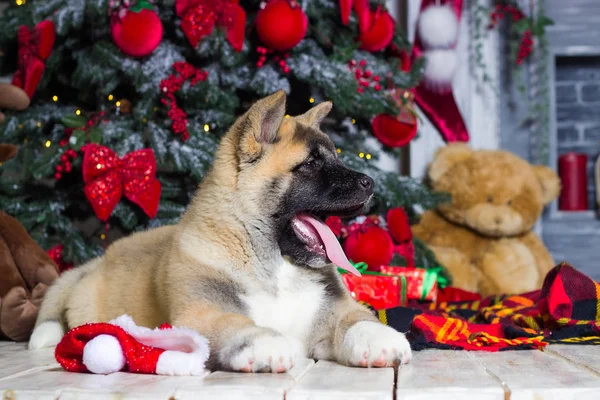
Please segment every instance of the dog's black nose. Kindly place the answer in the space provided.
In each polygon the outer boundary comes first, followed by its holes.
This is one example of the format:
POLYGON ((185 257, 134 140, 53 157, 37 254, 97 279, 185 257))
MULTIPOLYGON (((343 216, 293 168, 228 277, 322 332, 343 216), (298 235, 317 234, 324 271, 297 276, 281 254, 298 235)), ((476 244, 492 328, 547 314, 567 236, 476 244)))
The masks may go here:
POLYGON ((368 176, 365 175, 359 179, 359 183, 361 187, 362 188, 370 193, 374 192, 373 191, 374 183, 373 179, 368 176))

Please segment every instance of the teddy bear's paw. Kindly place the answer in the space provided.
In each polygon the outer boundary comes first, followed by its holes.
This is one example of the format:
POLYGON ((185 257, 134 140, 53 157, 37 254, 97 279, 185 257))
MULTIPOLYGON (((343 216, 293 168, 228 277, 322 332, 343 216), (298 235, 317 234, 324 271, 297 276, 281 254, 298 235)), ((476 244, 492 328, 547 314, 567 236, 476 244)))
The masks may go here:
MULTIPOLYGON (((293 360, 294 356, 293 347, 287 338, 280 334, 264 328, 264 332, 260 331, 241 338, 240 344, 232 346, 235 350, 228 356, 228 360, 223 360, 228 367, 234 371, 247 372, 267 372, 280 373, 290 370, 293 366, 293 360)), ((224 353, 230 353, 226 349, 224 353)))
POLYGON ((361 321, 352 326, 347 332, 345 336, 341 351, 341 357, 340 362, 348 365, 362 367, 387 367, 399 364, 406 364, 412 359, 412 353, 409 344, 403 333, 401 333, 392 328, 377 322, 365 321, 361 321))

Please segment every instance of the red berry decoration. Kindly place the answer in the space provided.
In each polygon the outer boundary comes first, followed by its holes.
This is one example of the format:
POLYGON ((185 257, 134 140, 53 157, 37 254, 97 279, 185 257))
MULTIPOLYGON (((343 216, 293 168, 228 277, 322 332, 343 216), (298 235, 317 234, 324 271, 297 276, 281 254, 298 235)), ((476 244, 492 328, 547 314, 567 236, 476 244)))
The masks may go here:
POLYGON ((123 9, 113 14, 111 18, 111 32, 112 38, 116 46, 125 54, 134 57, 142 57, 151 54, 158 46, 162 39, 163 29, 162 24, 158 16, 147 1, 143 0, 139 0, 135 6, 123 9))
POLYGON ((259 11, 256 18, 256 27, 258 35, 262 42, 268 47, 275 50, 283 51, 291 49, 299 43, 305 36, 308 24, 306 16, 302 9, 295 0, 273 0, 266 4, 264 8, 259 11))
POLYGON ((379 10, 370 13, 370 27, 366 32, 361 32, 357 40, 360 42, 360 49, 366 50, 372 52, 380 51, 386 48, 392 40, 394 32, 394 21, 388 12, 379 10))
POLYGON ((373 271, 378 271, 382 265, 388 265, 393 256, 394 246, 393 242, 388 232, 379 226, 374 225, 350 233, 344 242, 344 250, 348 258, 354 262, 365 262, 368 266, 368 270, 373 271))
POLYGON ((177 62, 171 67, 177 72, 160 81, 159 88, 163 95, 161 99, 161 103, 169 108, 167 115, 172 122, 172 130, 177 135, 181 135, 181 140, 186 141, 189 137, 189 133, 187 129, 187 115, 183 109, 178 106, 176 99, 175 93, 179 91, 185 82, 189 80, 193 87, 197 82, 206 80, 208 76, 208 72, 201 70, 186 62, 177 62))
POLYGON ((396 117, 385 114, 379 114, 373 119, 372 126, 373 133, 381 143, 389 147, 401 147, 407 144, 416 136, 417 130, 417 125, 399 121, 396 117))

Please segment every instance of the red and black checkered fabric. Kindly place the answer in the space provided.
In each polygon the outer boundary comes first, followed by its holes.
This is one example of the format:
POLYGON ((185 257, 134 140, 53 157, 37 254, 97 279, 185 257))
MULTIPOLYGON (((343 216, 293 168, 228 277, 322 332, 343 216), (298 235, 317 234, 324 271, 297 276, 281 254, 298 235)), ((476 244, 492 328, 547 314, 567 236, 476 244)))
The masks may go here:
POLYGON ((494 296, 476 301, 449 303, 413 304, 409 307, 400 307, 377 312, 381 321, 401 331, 409 330, 409 338, 415 351, 426 348, 460 349, 493 351, 515 349, 530 349, 543 347, 549 343, 600 344, 600 284, 565 263, 561 263, 548 273, 541 290, 514 296, 494 296))

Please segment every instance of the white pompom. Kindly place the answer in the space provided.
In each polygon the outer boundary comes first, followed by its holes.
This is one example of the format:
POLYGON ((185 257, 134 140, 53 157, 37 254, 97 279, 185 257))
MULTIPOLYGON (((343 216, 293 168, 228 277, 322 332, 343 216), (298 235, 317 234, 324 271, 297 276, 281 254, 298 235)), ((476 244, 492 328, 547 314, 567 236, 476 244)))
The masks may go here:
POLYGON ((451 91, 454 76, 458 67, 458 57, 455 49, 445 49, 443 50, 429 50, 424 52, 424 56, 426 60, 424 73, 423 77, 425 86, 433 92, 444 93, 451 91))
POLYGON ((120 343, 114 336, 102 334, 89 341, 84 347, 83 356, 83 363, 90 372, 98 374, 108 374, 120 371, 125 365, 125 358, 120 343))
POLYGON ((431 5, 423 10, 419 18, 418 27, 419 36, 423 44, 426 49, 443 48, 449 48, 455 46, 457 41, 459 24, 456 15, 450 6, 446 5, 431 5))

